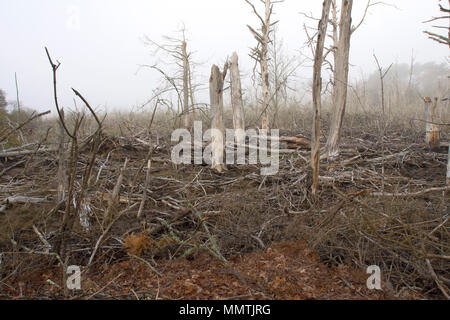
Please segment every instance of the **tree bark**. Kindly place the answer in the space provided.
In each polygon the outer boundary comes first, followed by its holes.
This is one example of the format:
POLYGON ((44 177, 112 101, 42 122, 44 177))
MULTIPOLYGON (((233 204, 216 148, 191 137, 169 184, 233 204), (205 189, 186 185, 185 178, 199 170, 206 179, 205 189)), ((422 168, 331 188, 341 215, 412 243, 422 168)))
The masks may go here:
POLYGON ((223 91, 224 81, 227 71, 226 66, 223 74, 216 65, 212 65, 211 74, 209 82, 210 88, 210 93, 211 115, 212 119, 211 124, 211 130, 212 160, 212 169, 220 173, 227 169, 224 163, 224 136, 223 113, 223 91))
POLYGON ((317 44, 315 53, 313 85, 313 124, 312 143, 311 166, 313 170, 313 174, 312 193, 315 198, 318 192, 319 176, 320 146, 320 122, 321 100, 321 92, 322 82, 321 73, 323 61, 323 54, 328 23, 331 4, 331 0, 325 0, 323 3, 323 7, 322 16, 318 28, 317 44))
POLYGON ((349 64, 350 43, 352 27, 352 20, 351 16, 353 3, 353 0, 343 0, 341 8, 341 16, 339 24, 339 38, 335 56, 334 88, 333 95, 333 113, 331 125, 326 147, 328 158, 333 159, 339 155, 339 145, 345 111, 347 100, 349 64))
POLYGON ((236 52, 234 52, 231 59, 230 73, 231 81, 231 99, 233 114, 233 122, 235 131, 236 141, 239 144, 245 144, 245 120, 243 106, 242 95, 241 82, 239 68, 238 60, 238 56, 236 52))

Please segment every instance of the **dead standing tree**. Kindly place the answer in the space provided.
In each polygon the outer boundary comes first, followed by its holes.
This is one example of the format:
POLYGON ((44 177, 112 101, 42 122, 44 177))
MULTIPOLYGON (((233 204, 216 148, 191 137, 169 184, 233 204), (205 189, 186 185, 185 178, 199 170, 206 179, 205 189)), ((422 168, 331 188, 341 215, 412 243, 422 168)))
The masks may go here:
POLYGON ((192 68, 193 63, 191 58, 192 53, 187 50, 188 44, 185 35, 185 30, 183 27, 180 31, 182 34, 181 38, 164 37, 168 43, 160 44, 145 36, 145 43, 155 48, 155 56, 160 50, 172 59, 171 63, 164 62, 165 65, 176 65, 178 68, 174 75, 170 75, 170 72, 164 70, 155 65, 143 65, 143 67, 148 67, 157 71, 162 74, 165 80, 169 82, 171 88, 177 92, 178 104, 182 106, 182 110, 181 114, 183 119, 183 125, 186 129, 191 130, 193 124, 195 103, 194 98, 194 92, 192 68), (182 86, 182 90, 178 88, 182 86))
POLYGON ((268 130, 268 121, 267 112, 269 107, 270 95, 270 86, 268 64, 269 43, 271 42, 270 35, 273 31, 273 26, 279 22, 277 21, 272 23, 271 20, 274 4, 280 3, 284 1, 259 0, 265 7, 264 19, 258 11, 253 3, 249 0, 245 0, 252 8, 254 13, 261 22, 260 32, 257 31, 249 25, 247 26, 257 42, 257 46, 252 49, 250 56, 256 63, 260 65, 260 74, 262 81, 262 113, 263 117, 262 126, 262 130, 268 130))
MULTIPOLYGON (((368 1, 361 19, 356 26, 352 26, 352 18, 353 0, 343 0, 339 9, 337 4, 337 0, 332 0, 331 4, 332 16, 329 20, 332 30, 327 36, 332 39, 332 45, 328 48, 324 54, 324 61, 328 66, 332 74, 331 78, 332 90, 332 104, 333 106, 330 130, 327 140, 325 152, 323 156, 332 160, 339 155, 339 146, 347 100, 349 64, 349 58, 351 38, 353 34, 363 23, 371 7, 382 4, 389 5, 385 3, 368 1), (333 63, 326 58, 331 52, 333 56, 333 63), (340 18, 338 20, 338 14, 340 8, 340 18)), ((311 46, 313 37, 308 34, 308 28, 304 26, 309 40, 308 42, 311 46)), ((306 18, 316 21, 320 20, 306 14, 302 13, 306 18)))
POLYGON ((212 169, 220 173, 227 169, 224 163, 224 149, 225 151, 224 136, 223 111, 223 93, 224 81, 226 77, 228 68, 228 63, 226 63, 223 72, 220 71, 218 66, 213 65, 211 71, 211 75, 209 80, 210 92, 211 116, 211 151, 212 155, 211 159, 212 169))
POLYGON ((320 122, 321 100, 322 79, 321 75, 324 58, 323 54, 328 23, 331 4, 331 0, 325 0, 323 3, 323 8, 321 20, 319 21, 314 63, 313 88, 313 123, 312 142, 311 165, 313 172, 312 195, 316 198, 318 193, 319 179, 320 149, 320 122))
MULTIPOLYGON (((332 159, 338 156, 339 152, 339 143, 342 125, 346 107, 348 82, 349 64, 350 42, 352 31, 352 20, 351 16, 353 4, 353 0, 343 0, 341 7, 341 15, 339 23, 339 38, 335 40, 335 63, 334 67, 333 110, 332 120, 329 134, 326 146, 328 157, 332 159)), ((337 36, 336 28, 334 28, 333 36, 337 36)), ((332 12, 336 13, 336 4, 332 12)), ((337 25, 336 21, 334 25, 337 25)))
POLYGON ((333 45, 329 50, 333 53, 334 61, 332 70, 333 76, 333 92, 332 94, 333 108, 330 130, 326 145, 326 155, 331 161, 339 155, 339 147, 343 122, 347 101, 348 85, 349 63, 351 38, 353 34, 363 23, 371 7, 379 5, 389 5, 382 2, 373 2, 369 0, 366 5, 362 18, 356 26, 352 26, 352 18, 353 0, 342 0, 340 8, 341 14, 338 21, 338 11, 337 0, 332 0, 332 18, 330 21, 333 30, 331 37, 333 41, 333 45))
MULTIPOLYGON (((64 184, 64 188, 67 187, 66 197, 61 200, 65 202, 65 208, 59 234, 59 240, 55 249, 56 253, 64 260, 66 256, 66 242, 75 222, 84 201, 86 192, 90 184, 91 175, 98 151, 101 144, 102 130, 102 123, 86 99, 76 90, 72 89, 75 95, 81 99, 91 113, 97 124, 96 132, 84 140, 84 145, 91 145, 89 161, 85 167, 82 175, 81 186, 79 190, 76 189, 77 185, 76 180, 78 176, 78 166, 80 151, 79 138, 79 130, 85 118, 85 114, 76 114, 75 121, 72 131, 69 128, 63 112, 59 105, 57 93, 57 71, 61 64, 60 62, 54 63, 47 48, 45 49, 48 59, 52 69, 53 81, 53 90, 55 105, 62 129, 71 140, 70 149, 70 153, 67 170, 67 184, 64 184)), ((64 152, 64 146, 60 143, 60 157, 64 152)), ((62 197, 64 192, 59 191, 58 197, 62 197)), ((64 175, 62 173, 59 179, 64 179, 64 175)), ((59 158, 60 162, 65 160, 59 158)), ((62 184, 60 180, 57 183, 62 184)), ((64 171, 64 168, 59 169, 64 171)))
POLYGON ((439 149, 440 144, 439 133, 439 127, 436 123, 435 115, 438 102, 438 98, 434 98, 433 102, 430 97, 424 97, 424 112, 426 127, 426 137, 425 141, 432 151, 433 150, 439 149))
POLYGON ((239 144, 245 144, 245 120, 243 104, 241 82, 238 60, 238 56, 235 51, 232 55, 230 66, 231 92, 231 101, 233 112, 233 121, 235 132, 236 142, 239 146, 239 144))
POLYGON ((283 49, 283 39, 279 40, 277 36, 277 28, 274 28, 273 37, 270 47, 269 53, 270 57, 269 66, 269 71, 271 83, 271 96, 270 100, 273 104, 273 119, 271 125, 271 127, 278 129, 280 125, 279 112, 282 101, 285 107, 287 105, 288 89, 295 90, 289 87, 289 80, 294 77, 298 67, 304 62, 298 60, 298 57, 286 55, 283 49))

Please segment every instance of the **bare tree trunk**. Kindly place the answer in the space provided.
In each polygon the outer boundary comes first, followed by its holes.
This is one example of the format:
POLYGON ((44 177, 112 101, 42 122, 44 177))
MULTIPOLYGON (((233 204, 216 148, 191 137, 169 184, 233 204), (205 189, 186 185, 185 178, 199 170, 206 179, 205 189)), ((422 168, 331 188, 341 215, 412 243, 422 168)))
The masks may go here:
POLYGON ((184 116, 184 125, 186 129, 190 130, 191 127, 189 101, 189 63, 187 53, 187 45, 186 41, 183 41, 182 44, 183 66, 183 102, 184 106, 183 110, 184 116))
POLYGON ((432 150, 438 149, 440 144, 439 137, 439 127, 435 123, 435 112, 438 102, 438 98, 434 98, 434 103, 429 97, 424 98, 425 105, 424 103, 424 108, 426 124, 426 142, 432 150))
POLYGON ((447 167, 446 182, 447 186, 450 186, 450 145, 448 148, 448 158, 447 167))
POLYGON ((191 108, 190 111, 190 116, 191 126, 194 120, 195 122, 196 116, 195 105, 194 92, 194 88, 192 84, 192 75, 190 63, 188 63, 188 76, 189 84, 188 82, 189 90, 189 94, 191 103, 190 104, 191 108))
POLYGON ((311 166, 313 170, 313 174, 312 193, 315 198, 318 192, 319 176, 320 146, 320 122, 321 100, 321 92, 322 82, 321 73, 323 61, 323 54, 331 5, 331 0, 325 0, 323 3, 323 7, 322 16, 318 27, 317 44, 315 53, 313 87, 313 126, 312 143, 311 166))
POLYGON ((264 17, 258 13, 256 8, 249 0, 245 0, 252 8, 255 15, 257 16, 261 23, 261 33, 249 26, 248 27, 258 43, 256 47, 252 49, 251 57, 260 65, 261 71, 260 69, 262 84, 262 113, 263 117, 262 124, 262 130, 269 130, 267 111, 268 112, 270 97, 270 88, 268 64, 268 55, 270 39, 270 35, 272 28, 276 23, 271 23, 271 16, 273 12, 273 6, 277 3, 283 2, 283 0, 273 2, 270 0, 260 0, 265 6, 265 15, 264 17))
POLYGON ((243 106, 242 95, 241 82, 239 68, 238 60, 238 56, 236 52, 234 52, 231 59, 230 73, 231 83, 231 100, 233 112, 233 120, 237 144, 245 144, 245 120, 243 106))
POLYGON ((20 105, 19 92, 17 76, 17 73, 15 73, 15 80, 16 92, 17 106, 17 110, 20 115, 20 105))
MULTIPOLYGON (((66 171, 65 148, 65 131, 63 126, 61 122, 59 122, 59 137, 58 160, 58 182, 57 193, 58 191, 57 197, 58 203, 65 199, 66 181, 66 171)), ((61 116, 64 121, 64 109, 61 109, 61 116)))
POLYGON ((213 65, 211 71, 211 76, 209 81, 210 87, 210 94, 211 114, 212 120, 211 125, 212 165, 212 169, 220 173, 227 169, 224 163, 224 136, 223 113, 223 91, 224 81, 227 71, 227 63, 222 74, 216 65, 213 65))
POLYGON ((343 120, 346 106, 347 98, 349 63, 350 42, 352 27, 352 20, 351 16, 353 0, 343 0, 341 8, 341 16, 339 24, 339 38, 335 56, 335 67, 334 86, 333 97, 334 107, 330 131, 327 142, 326 150, 329 158, 333 159, 339 155, 339 145, 343 120))
POLYGON ((265 23, 263 27, 263 40, 261 44, 261 68, 263 104, 264 116, 263 115, 262 129, 267 130, 269 129, 267 112, 269 104, 269 83, 268 60, 268 52, 269 36, 270 28, 271 4, 271 0, 265 0, 265 23))

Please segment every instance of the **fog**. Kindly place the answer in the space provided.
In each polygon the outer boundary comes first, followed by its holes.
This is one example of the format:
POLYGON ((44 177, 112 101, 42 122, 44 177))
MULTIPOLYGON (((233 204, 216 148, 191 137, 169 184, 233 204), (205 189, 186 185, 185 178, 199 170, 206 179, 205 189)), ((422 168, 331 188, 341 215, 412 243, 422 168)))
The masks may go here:
MULTIPOLYGON (((63 1, 49 0, 32 1, 26 0, 0 0, 0 14, 2 49, 0 53, 0 88, 6 91, 8 100, 15 100, 14 72, 18 73, 21 102, 24 106, 39 110, 54 110, 52 91, 51 69, 43 47, 48 47, 54 59, 58 59, 62 64, 58 72, 58 88, 62 106, 73 107, 73 95, 69 88, 75 87, 97 108, 110 111, 115 109, 128 110, 145 102, 159 82, 160 76, 154 71, 147 69, 138 70, 140 64, 151 64, 156 62, 149 48, 144 45, 142 40, 144 35, 161 42, 163 35, 176 36, 176 32, 184 23, 186 27, 189 49, 194 52, 194 60, 201 63, 198 80, 207 86, 210 66, 214 63, 222 64, 234 50, 240 55, 243 76, 251 72, 253 64, 248 56, 249 48, 256 44, 246 25, 257 25, 257 21, 246 3, 242 0, 219 1, 215 0, 168 0, 164 1, 122 0, 63 1)), ((371 74, 375 69, 374 52, 382 64, 388 66, 392 63, 409 63, 412 53, 418 63, 432 62, 442 63, 447 61, 448 48, 427 39, 423 31, 431 28, 421 22, 440 14, 436 1, 410 0, 391 0, 385 2, 395 6, 380 5, 372 7, 364 23, 355 33, 352 39, 350 60, 351 64, 350 78, 355 78, 371 74)), ((298 55, 301 49, 306 55, 310 50, 303 48, 306 38, 303 29, 304 23, 314 26, 300 12, 320 16, 322 1, 307 1, 287 0, 275 7, 276 19, 280 20, 278 37, 283 39, 288 55, 298 55)), ((310 62, 306 62, 296 78, 296 87, 306 86, 307 81, 311 76, 310 62)), ((354 5, 353 24, 358 23, 362 17, 366 2, 357 0, 354 5)))

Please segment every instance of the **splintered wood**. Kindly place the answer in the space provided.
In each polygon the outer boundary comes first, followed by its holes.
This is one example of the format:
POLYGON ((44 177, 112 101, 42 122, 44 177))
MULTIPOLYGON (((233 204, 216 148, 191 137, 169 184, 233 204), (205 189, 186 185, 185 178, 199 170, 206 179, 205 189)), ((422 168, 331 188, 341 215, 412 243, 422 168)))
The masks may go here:
POLYGON ((440 145, 439 132, 439 126, 435 122, 435 113, 437 106, 438 98, 434 98, 433 102, 430 97, 424 97, 424 109, 426 125, 426 142, 430 149, 434 150, 438 149, 440 145))

